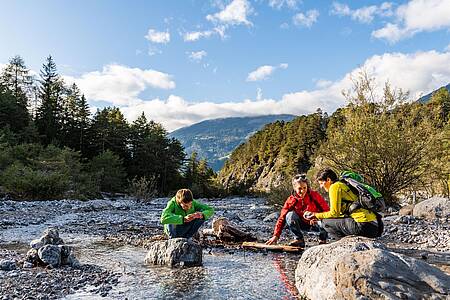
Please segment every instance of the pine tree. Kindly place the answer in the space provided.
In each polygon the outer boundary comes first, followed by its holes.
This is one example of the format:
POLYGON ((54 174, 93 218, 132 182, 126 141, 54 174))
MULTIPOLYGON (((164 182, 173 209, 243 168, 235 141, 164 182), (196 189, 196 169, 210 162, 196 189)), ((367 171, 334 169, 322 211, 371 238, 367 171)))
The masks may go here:
POLYGON ((23 59, 19 56, 12 57, 0 76, 0 81, 4 88, 10 92, 14 99, 14 104, 15 106, 13 118, 14 118, 11 128, 11 130, 17 133, 23 130, 28 126, 30 119, 30 115, 28 111, 28 98, 31 94, 33 81, 33 77, 29 73, 29 71, 26 67, 23 59))
POLYGON ((56 65, 50 55, 46 60, 46 62, 40 72, 41 84, 39 91, 39 96, 41 103, 37 111, 36 121, 36 125, 43 144, 46 145, 53 143, 58 144, 58 138, 61 131, 62 106, 63 83, 57 72, 56 65))

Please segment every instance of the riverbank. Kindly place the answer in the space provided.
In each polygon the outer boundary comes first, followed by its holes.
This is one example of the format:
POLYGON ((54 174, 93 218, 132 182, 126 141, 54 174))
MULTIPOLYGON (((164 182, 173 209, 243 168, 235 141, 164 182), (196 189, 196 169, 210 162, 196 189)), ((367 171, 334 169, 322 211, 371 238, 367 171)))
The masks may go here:
MULTIPOLYGON (((11 260, 20 261, 28 250, 30 241, 38 237, 48 227, 57 227, 64 241, 75 248, 75 254, 83 265, 81 269, 65 268, 51 270, 40 268, 26 269, 20 268, 10 271, 0 271, 0 291, 4 299, 28 297, 47 297, 51 299, 65 297, 84 297, 88 295, 106 296, 114 298, 123 298, 129 294, 138 297, 161 297, 163 292, 170 297, 186 298, 193 293, 201 297, 209 294, 205 291, 209 285, 213 293, 222 289, 221 285, 230 287, 230 291, 225 294, 231 297, 241 295, 284 295, 288 298, 296 296, 292 288, 295 266, 298 256, 256 252, 246 252, 237 246, 205 247, 205 267, 184 271, 160 268, 156 270, 143 265, 146 245, 164 233, 159 221, 159 216, 168 199, 160 198, 148 203, 126 199, 83 201, 70 200, 21 202, 9 201, 0 201, 0 260, 11 260), (176 293, 170 293, 171 276, 179 276, 181 284, 193 279, 197 286, 192 284, 190 293, 183 294, 183 289, 177 289, 176 293), (154 290, 149 289, 147 294, 136 294, 141 288, 139 281, 155 285, 154 290), (267 291, 263 284, 272 286, 272 291, 267 291), (224 272, 229 275, 222 278, 219 272, 224 272), (203 274, 200 280, 197 275, 198 271, 203 274)), ((428 221, 408 216, 393 216, 385 218, 385 233, 379 240, 398 252, 423 259, 449 273, 450 259, 450 219, 444 218, 428 221)), ((266 240, 271 236, 278 214, 263 198, 236 198, 201 200, 216 209, 215 217, 224 216, 262 241, 266 240)), ((307 247, 316 245, 318 237, 313 234, 306 236, 307 247)), ((289 240, 291 236, 284 230, 281 242, 289 240)), ((211 226, 209 220, 204 228, 211 226)))

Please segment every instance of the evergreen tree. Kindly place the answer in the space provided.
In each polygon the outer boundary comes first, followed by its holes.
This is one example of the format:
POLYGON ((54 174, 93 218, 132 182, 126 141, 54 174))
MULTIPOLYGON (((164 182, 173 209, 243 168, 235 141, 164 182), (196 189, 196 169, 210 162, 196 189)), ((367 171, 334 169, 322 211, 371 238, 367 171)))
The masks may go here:
POLYGON ((39 96, 41 103, 37 111, 36 121, 36 125, 43 144, 46 145, 53 143, 58 144, 58 138, 61 132, 62 106, 63 83, 57 72, 56 65, 50 55, 46 60, 46 62, 40 72, 41 84, 39 91, 39 96))
POLYGON ((90 129, 91 133, 91 142, 89 145, 89 156, 95 156, 109 150, 120 157, 126 166, 130 160, 130 153, 127 146, 128 144, 129 126, 124 116, 118 107, 108 107, 101 110, 97 110, 97 113, 94 115, 90 129))
POLYGON ((7 89, 14 99, 14 105, 15 107, 11 112, 14 119, 13 126, 11 126, 11 130, 17 133, 23 130, 29 125, 30 117, 28 110, 28 97, 32 91, 33 77, 29 74, 29 70, 27 69, 23 60, 20 56, 16 56, 10 59, 0 76, 0 81, 3 86, 3 90, 7 89))

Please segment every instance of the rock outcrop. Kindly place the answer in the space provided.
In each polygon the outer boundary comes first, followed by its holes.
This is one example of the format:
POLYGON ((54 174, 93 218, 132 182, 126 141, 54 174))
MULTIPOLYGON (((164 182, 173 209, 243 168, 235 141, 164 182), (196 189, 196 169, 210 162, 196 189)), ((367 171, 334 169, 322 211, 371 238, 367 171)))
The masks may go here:
POLYGON ((384 245, 374 240, 361 237, 346 237, 337 242, 306 249, 298 263, 295 276, 297 288, 300 294, 310 299, 420 299, 424 297, 428 299, 447 299, 450 292, 450 276, 422 261, 399 254, 388 251, 384 245))
POLYGON ((166 265, 171 267, 180 266, 198 266, 202 264, 202 249, 200 245, 190 240, 183 238, 174 238, 164 241, 156 241, 151 244, 145 259, 146 263, 158 265, 166 265))
POLYGON ((413 216, 420 218, 424 218, 429 220, 437 218, 449 216, 450 214, 450 199, 441 197, 433 197, 418 203, 414 207, 413 212, 413 216))

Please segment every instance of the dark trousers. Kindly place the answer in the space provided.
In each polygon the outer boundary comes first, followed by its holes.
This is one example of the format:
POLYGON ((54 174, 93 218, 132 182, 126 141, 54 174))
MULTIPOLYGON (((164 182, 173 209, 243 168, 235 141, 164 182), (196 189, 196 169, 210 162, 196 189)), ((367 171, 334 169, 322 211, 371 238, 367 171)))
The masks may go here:
POLYGON ((195 219, 190 222, 182 224, 168 224, 168 228, 169 238, 177 238, 181 237, 186 238, 191 238, 199 229, 205 221, 204 219, 195 219))
POLYGON ((325 219, 321 219, 322 226, 332 237, 339 238, 350 235, 365 236, 365 237, 374 238, 379 236, 379 225, 378 221, 367 222, 357 223, 353 218, 347 217, 348 218, 325 219))
POLYGON ((312 231, 319 232, 319 239, 323 241, 327 240, 327 232, 322 228, 316 225, 311 226, 311 225, 305 222, 300 218, 296 212, 292 211, 291 211, 287 213, 286 218, 286 224, 292 233, 295 235, 297 239, 303 240, 303 236, 302 231, 312 231))

